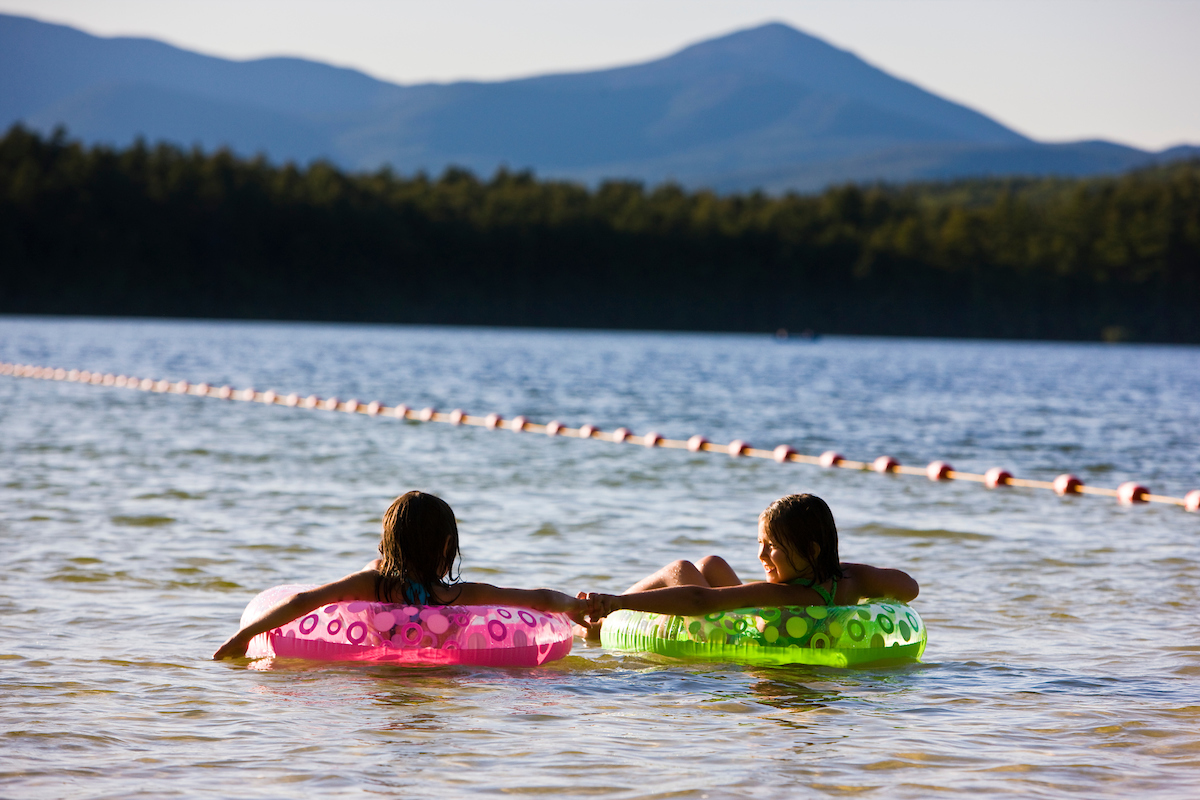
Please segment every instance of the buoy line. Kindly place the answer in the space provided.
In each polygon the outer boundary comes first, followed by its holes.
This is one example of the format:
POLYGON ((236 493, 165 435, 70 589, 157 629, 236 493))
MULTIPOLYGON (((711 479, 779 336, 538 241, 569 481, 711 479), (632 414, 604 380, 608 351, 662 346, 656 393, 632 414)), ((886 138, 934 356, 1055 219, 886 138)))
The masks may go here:
POLYGON ((1200 511, 1200 489, 1190 491, 1182 498, 1152 494, 1147 487, 1131 480, 1114 489, 1089 486, 1072 474, 1061 474, 1052 481, 1021 479, 999 466, 981 474, 958 471, 945 461, 934 461, 922 468, 903 465, 889 456, 881 456, 869 462, 851 460, 832 450, 817 456, 801 454, 783 443, 772 449, 759 449, 740 439, 719 445, 698 434, 686 440, 667 439, 654 431, 638 435, 623 427, 607 433, 588 423, 574 429, 557 422, 535 423, 520 415, 507 420, 495 413, 484 416, 469 415, 459 408, 446 413, 429 406, 418 410, 406 405, 386 406, 375 400, 364 404, 356 399, 321 398, 313 394, 303 398, 295 393, 283 395, 274 392, 174 381, 0 362, 0 376, 74 382, 160 393, 179 394, 308 409, 352 413, 423 422, 436 422, 604 441, 700 452, 722 453, 737 457, 772 459, 780 463, 793 462, 824 467, 928 477, 932 481, 960 480, 981 483, 989 488, 1009 486, 1052 491, 1061 496, 1079 494, 1113 497, 1121 504, 1160 503, 1179 506, 1190 512, 1200 511))

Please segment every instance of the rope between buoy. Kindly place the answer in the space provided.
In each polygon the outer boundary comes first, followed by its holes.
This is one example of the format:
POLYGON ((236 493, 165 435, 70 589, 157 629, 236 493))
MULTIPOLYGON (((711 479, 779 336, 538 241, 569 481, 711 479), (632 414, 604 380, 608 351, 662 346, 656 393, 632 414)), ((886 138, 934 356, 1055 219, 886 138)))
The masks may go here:
POLYGON ((982 483, 991 488, 1005 486, 1054 491, 1060 495, 1079 494, 1113 497, 1123 504, 1157 503, 1181 506, 1191 512, 1200 511, 1200 489, 1191 491, 1183 498, 1152 494, 1146 487, 1131 481, 1113 489, 1085 485, 1073 475, 1062 474, 1052 482, 1018 478, 997 467, 983 475, 958 471, 945 462, 935 461, 923 468, 903 465, 888 456, 880 456, 872 462, 851 461, 832 451, 815 456, 796 453, 790 446, 781 445, 772 450, 758 449, 739 439, 724 445, 713 443, 698 435, 686 441, 666 439, 653 432, 638 436, 623 427, 610 433, 588 424, 573 429, 556 421, 537 423, 520 416, 507 421, 498 414, 475 416, 456 409, 448 413, 429 407, 419 410, 403 405, 388 407, 376 401, 363 403, 355 399, 342 401, 335 397, 323 399, 313 395, 302 398, 296 393, 281 395, 271 390, 259 392, 252 388, 238 390, 227 385, 191 384, 186 381, 172 381, 0 362, 0 376, 6 376, 74 382, 160 393, 186 394, 192 396, 387 417, 420 422, 436 422, 632 444, 648 447, 724 453, 731 456, 769 459, 834 468, 922 476, 934 481, 959 480, 982 483))

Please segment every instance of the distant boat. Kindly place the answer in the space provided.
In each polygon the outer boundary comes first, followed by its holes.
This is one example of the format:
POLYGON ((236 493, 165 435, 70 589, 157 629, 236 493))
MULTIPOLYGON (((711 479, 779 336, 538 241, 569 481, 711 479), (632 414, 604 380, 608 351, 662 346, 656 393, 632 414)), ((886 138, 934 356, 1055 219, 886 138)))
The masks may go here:
POLYGON ((780 342, 792 341, 811 342, 816 342, 819 338, 819 334, 811 329, 805 329, 798 333, 789 333, 788 329, 781 327, 774 333, 774 338, 780 342))

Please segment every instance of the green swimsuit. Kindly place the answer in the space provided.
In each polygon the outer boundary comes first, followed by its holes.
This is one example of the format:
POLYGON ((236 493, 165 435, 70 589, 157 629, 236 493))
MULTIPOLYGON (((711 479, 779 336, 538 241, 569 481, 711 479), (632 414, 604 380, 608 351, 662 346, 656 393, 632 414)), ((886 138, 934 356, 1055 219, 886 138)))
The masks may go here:
POLYGON ((823 600, 825 605, 833 605, 837 589, 837 578, 832 578, 832 586, 830 590, 826 590, 820 586, 814 585, 813 579, 807 578, 798 578, 788 582, 790 585, 797 585, 813 589, 823 600))

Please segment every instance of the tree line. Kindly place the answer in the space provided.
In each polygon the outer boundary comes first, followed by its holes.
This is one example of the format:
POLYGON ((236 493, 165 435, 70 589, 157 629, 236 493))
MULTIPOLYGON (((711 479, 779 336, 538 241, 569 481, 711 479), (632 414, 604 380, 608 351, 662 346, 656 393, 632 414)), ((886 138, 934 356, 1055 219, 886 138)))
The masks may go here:
POLYGON ((889 186, 837 186, 816 195, 719 194, 614 180, 593 188, 502 170, 486 180, 454 167, 437 176, 345 172, 324 161, 302 166, 139 142, 125 149, 81 146, 60 131, 48 137, 14 126, 0 143, 0 313, 19 313, 364 321, 417 323, 739 331, 811 330, 821 333, 1180 342, 1200 341, 1200 159, 1096 179, 988 179, 889 186))

